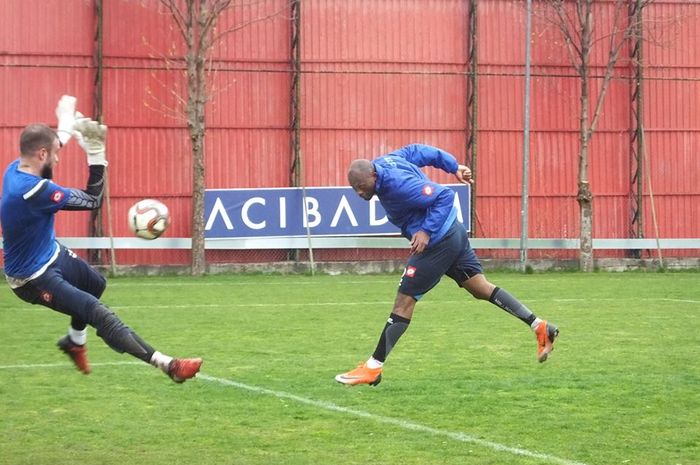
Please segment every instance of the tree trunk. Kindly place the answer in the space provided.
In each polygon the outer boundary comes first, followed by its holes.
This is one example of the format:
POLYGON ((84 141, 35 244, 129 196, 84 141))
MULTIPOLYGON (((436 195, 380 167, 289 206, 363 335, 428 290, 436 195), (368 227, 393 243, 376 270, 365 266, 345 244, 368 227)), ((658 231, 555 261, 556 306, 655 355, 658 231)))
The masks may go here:
POLYGON ((581 117, 580 145, 579 162, 579 171, 577 200, 580 210, 580 236, 579 267, 581 271, 589 272, 594 270, 592 241, 593 197, 588 178, 589 143, 592 135, 588 129, 588 91, 587 78, 582 83, 581 104, 582 104, 581 117))
POLYGON ((581 93, 580 102, 581 106, 580 121, 580 144, 577 200, 580 208, 580 240, 579 263, 580 270, 587 272, 593 271, 592 224, 593 215, 592 198, 593 198, 589 183, 588 169, 589 159, 589 145, 592 135, 592 129, 590 128, 589 103, 590 98, 589 93, 589 60, 592 41, 592 25, 591 0, 586 0, 584 13, 582 17, 581 50, 581 63, 579 71, 581 78, 581 93))
POLYGON ((192 227, 192 259, 191 274, 195 276, 203 275, 206 270, 204 232, 204 201, 205 179, 205 152, 204 148, 206 88, 205 59, 199 54, 194 53, 188 55, 188 93, 187 118, 193 154, 192 227))
POLYGON ((577 198, 580 208, 580 225, 581 229, 580 240, 579 265, 581 271, 589 272, 594 270, 594 265, 592 243, 592 217, 593 213, 592 204, 592 194, 588 182, 579 182, 577 198))
POLYGON ((206 270, 204 231, 204 194, 205 184, 204 180, 205 176, 204 147, 204 126, 196 127, 191 133, 193 155, 193 181, 192 204, 193 211, 192 238, 192 263, 191 274, 195 276, 201 276, 206 270))

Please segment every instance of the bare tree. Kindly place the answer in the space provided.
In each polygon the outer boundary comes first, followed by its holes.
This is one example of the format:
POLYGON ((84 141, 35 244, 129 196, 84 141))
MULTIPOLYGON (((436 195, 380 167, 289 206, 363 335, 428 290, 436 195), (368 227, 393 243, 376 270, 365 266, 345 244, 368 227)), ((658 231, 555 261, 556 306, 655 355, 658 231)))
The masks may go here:
MULTIPOLYGON (((208 82, 208 60, 213 47, 227 34, 241 29, 255 22, 265 20, 289 11, 288 3, 282 10, 229 27, 222 31, 217 31, 217 24, 225 11, 238 5, 232 0, 158 0, 168 10, 185 45, 184 62, 187 86, 186 96, 178 95, 177 90, 171 92, 184 107, 185 117, 192 149, 193 183, 192 200, 193 204, 192 229, 192 258, 191 273, 196 276, 205 273, 204 212, 205 171, 205 153, 204 146, 206 130, 205 119, 206 104, 212 94, 212 87, 208 82)), ((248 0, 245 5, 249 6, 262 0, 248 0)), ((299 0, 289 0, 293 3, 299 0)))
POLYGON ((542 16, 557 27, 561 33, 572 64, 580 78, 579 151, 577 200, 580 208, 580 247, 579 262, 581 271, 592 271, 594 268, 592 242, 593 218, 593 197, 589 181, 589 155, 590 143, 600 117, 605 97, 622 49, 629 40, 636 37, 640 30, 639 12, 654 0, 612 0, 603 6, 598 2, 598 9, 610 5, 612 16, 609 20, 610 29, 607 33, 595 36, 593 0, 545 0, 540 9, 542 16), (594 45, 602 41, 607 41, 608 53, 606 67, 591 114, 591 70, 590 55, 594 45))

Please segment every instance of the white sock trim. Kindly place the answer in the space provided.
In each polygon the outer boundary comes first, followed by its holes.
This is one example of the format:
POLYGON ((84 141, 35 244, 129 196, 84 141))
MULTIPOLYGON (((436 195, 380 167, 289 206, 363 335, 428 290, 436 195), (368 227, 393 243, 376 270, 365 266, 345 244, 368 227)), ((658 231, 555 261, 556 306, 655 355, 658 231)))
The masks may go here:
POLYGON ((533 331, 536 330, 536 329, 543 320, 539 318, 535 318, 535 319, 530 326, 533 331))
POLYGON ((381 362, 377 360, 372 357, 371 357, 367 360, 366 364, 368 368, 373 369, 380 368, 383 366, 383 362, 381 362))
POLYGON ((160 368, 163 372, 167 373, 169 365, 173 359, 172 357, 163 354, 158 351, 155 351, 152 356, 150 362, 154 367, 160 368))
POLYGON ((86 344, 87 340, 87 329, 85 328, 81 330, 77 330, 69 326, 68 334, 70 339, 74 344, 82 346, 86 344))

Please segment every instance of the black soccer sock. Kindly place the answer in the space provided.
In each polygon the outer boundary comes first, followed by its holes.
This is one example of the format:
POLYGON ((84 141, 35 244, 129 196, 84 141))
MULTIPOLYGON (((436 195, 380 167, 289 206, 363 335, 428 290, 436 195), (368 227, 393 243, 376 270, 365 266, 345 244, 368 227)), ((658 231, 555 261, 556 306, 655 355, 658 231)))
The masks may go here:
POLYGON ((490 296, 489 301, 507 312, 518 318, 530 326, 536 317, 528 308, 506 290, 496 287, 490 296))
POLYGON ((96 334, 100 337, 114 350, 121 353, 125 352, 150 364, 154 349, 144 341, 118 318, 115 314, 102 304, 98 303, 89 314, 90 318, 89 323, 98 330, 96 334))
POLYGON ((410 320, 392 313, 391 313, 383 330, 376 348, 372 356, 374 359, 383 363, 399 339, 407 329, 410 322, 410 320))

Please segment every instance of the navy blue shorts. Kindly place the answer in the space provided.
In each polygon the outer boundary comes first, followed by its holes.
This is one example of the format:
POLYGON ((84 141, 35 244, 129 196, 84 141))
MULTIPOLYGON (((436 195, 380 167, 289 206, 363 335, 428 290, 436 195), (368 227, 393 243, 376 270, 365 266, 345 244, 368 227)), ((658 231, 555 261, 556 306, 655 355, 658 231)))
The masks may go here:
POLYGON ((92 267, 69 249, 61 245, 59 255, 56 260, 42 275, 20 287, 13 290, 16 295, 28 303, 42 305, 72 317, 72 326, 76 329, 82 329, 88 320, 87 316, 103 293, 106 286, 106 279, 92 267))
POLYGON ((411 256, 408 261, 399 285, 399 292, 406 295, 411 296, 418 300, 426 293, 438 284, 442 277, 446 275, 453 279, 459 286, 466 280, 478 274, 483 274, 483 268, 476 254, 470 245, 466 231, 461 223, 456 220, 441 242, 425 250, 420 254, 411 256))

